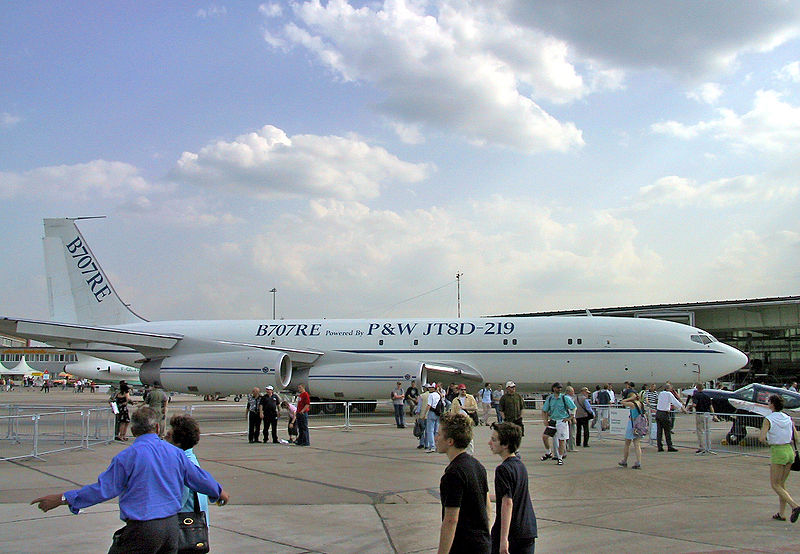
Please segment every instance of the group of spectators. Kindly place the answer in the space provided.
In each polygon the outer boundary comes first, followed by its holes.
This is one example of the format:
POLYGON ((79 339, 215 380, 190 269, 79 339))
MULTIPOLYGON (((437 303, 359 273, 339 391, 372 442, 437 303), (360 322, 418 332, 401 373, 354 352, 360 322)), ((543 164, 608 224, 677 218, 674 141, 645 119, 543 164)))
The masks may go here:
POLYGON ((287 418, 287 433, 289 438, 287 442, 299 446, 310 446, 310 439, 308 425, 308 413, 310 409, 310 396, 306 390, 304 384, 299 384, 296 404, 281 399, 275 392, 272 385, 267 386, 263 395, 258 387, 253 388, 247 398, 246 407, 248 419, 248 440, 250 444, 260 442, 259 438, 262 422, 263 424, 263 443, 268 443, 270 431, 272 443, 278 444, 277 424, 282 410, 286 410, 287 418))

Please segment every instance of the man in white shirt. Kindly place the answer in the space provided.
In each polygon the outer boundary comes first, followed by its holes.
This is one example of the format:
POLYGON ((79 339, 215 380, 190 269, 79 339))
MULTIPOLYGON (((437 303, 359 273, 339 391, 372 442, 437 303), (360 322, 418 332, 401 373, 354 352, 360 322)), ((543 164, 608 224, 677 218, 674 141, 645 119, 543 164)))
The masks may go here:
POLYGON ((436 383, 432 383, 428 385, 429 394, 427 403, 423 408, 426 421, 425 444, 427 453, 431 453, 436 452, 434 438, 439 426, 439 416, 436 412, 437 406, 443 399, 442 394, 437 391, 436 383))
POLYGON ((670 411, 673 407, 687 414, 687 411, 681 403, 672 392, 672 385, 668 383, 665 386, 665 390, 659 393, 656 410, 657 438, 657 445, 659 453, 663 451, 662 440, 662 435, 666 434, 667 452, 677 452, 672 443, 672 421, 670 417, 670 411))

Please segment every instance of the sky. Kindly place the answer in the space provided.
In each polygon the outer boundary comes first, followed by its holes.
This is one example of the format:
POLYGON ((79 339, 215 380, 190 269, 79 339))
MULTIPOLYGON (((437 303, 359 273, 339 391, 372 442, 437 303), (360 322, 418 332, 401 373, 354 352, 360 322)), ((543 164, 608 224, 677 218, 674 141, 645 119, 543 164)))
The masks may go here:
POLYGON ((78 225, 123 300, 146 319, 254 319, 277 318, 365 318, 456 317, 459 275, 462 316, 800 295, 800 3, 779 1, 673 2, 661 0, 591 2, 424 0, 329 2, 3 2, 0 10, 0 316, 49 318, 41 240, 43 217, 108 216, 78 225))

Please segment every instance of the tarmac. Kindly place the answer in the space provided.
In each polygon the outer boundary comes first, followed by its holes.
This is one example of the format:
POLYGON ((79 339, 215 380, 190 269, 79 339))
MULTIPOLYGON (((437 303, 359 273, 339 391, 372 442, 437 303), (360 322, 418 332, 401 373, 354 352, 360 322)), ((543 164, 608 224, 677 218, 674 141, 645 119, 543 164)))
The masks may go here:
MULTIPOLYGON (((205 433, 195 451, 201 463, 232 496, 227 507, 211 506, 210 542, 213 552, 323 553, 435 553, 441 517, 438 486, 448 458, 418 450, 410 427, 397 429, 390 414, 375 414, 355 421, 352 429, 311 427, 311 447, 247 443, 244 405, 230 400, 207 404, 194 397, 176 397, 172 410, 189 404, 204 405, 195 412, 221 415, 199 419, 205 433)), ((779 504, 769 485, 769 458, 721 453, 714 456, 695 456, 695 444, 686 444, 676 453, 657 453, 653 447, 644 447, 642 471, 619 468, 622 441, 591 439, 589 448, 569 453, 564 466, 542 461, 541 426, 537 414, 529 413, 521 453, 527 467, 538 525, 537 552, 800 552, 800 525, 771 520, 779 504)), ((0 552, 107 552, 113 531, 123 526, 114 500, 73 515, 63 506, 44 514, 29 502, 38 496, 74 489, 93 481, 125 443, 109 443, 86 449, 43 455, 44 460, 28 459, 0 462, 0 552)), ((49 405, 103 405, 106 396, 55 390, 46 399, 49 405)), ((475 455, 487 469, 490 486, 499 460, 488 450, 489 427, 475 428, 475 455)), ((34 391, 0 392, 0 403, 41 404, 46 396, 34 391)), ((790 493, 800 498, 800 479, 792 474, 787 482, 790 493)), ((286 439, 285 422, 279 423, 279 436, 286 439)))

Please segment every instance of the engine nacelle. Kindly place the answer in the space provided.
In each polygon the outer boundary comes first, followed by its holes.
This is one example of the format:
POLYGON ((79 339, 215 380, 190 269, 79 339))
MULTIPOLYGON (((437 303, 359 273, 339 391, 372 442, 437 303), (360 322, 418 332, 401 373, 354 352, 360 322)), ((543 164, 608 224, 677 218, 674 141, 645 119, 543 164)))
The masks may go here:
POLYGON ((313 366, 308 373, 308 390, 311 396, 332 400, 338 399, 347 400, 365 399, 370 400, 388 398, 397 382, 401 382, 404 389, 408 387, 412 380, 416 380, 418 388, 422 385, 424 377, 423 364, 418 362, 397 360, 381 360, 368 362, 321 364, 313 366))
POLYGON ((160 384, 165 390, 198 394, 237 394, 249 392, 253 387, 258 387, 263 391, 267 385, 274 385, 276 390, 283 390, 292 380, 292 361, 286 353, 274 351, 248 350, 240 351, 179 355, 145 362, 141 367, 140 379, 143 384, 160 384))

